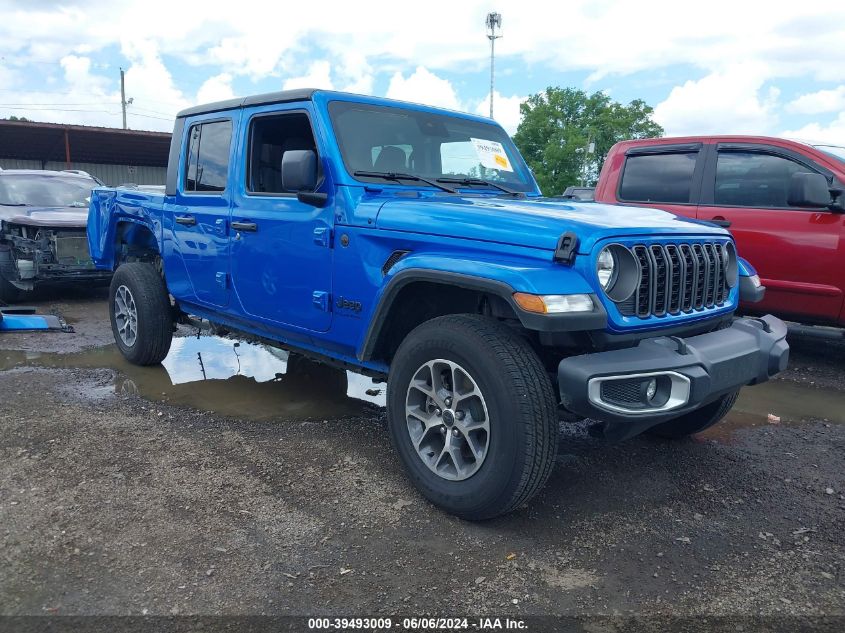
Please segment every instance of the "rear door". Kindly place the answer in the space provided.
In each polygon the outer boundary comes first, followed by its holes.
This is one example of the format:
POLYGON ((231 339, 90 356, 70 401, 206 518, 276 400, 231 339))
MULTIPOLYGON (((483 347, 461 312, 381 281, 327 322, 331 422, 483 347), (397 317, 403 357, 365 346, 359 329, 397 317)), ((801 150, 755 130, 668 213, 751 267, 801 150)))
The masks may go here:
POLYGON ((683 144, 663 144, 639 147, 635 146, 627 150, 618 185, 616 196, 619 203, 656 207, 683 216, 696 218, 696 207, 701 185, 704 164, 702 148, 703 143, 687 143, 683 144))
POLYGON ((229 299, 227 278, 229 263, 229 238, 227 228, 230 204, 229 167, 231 154, 233 122, 228 116, 215 119, 195 122, 187 128, 182 160, 182 171, 174 201, 166 205, 164 216, 166 234, 173 235, 172 253, 181 259, 189 287, 179 292, 179 298, 219 307, 227 306, 229 299))
POLYGON ((839 285, 842 273, 843 214, 815 208, 793 207, 788 202, 790 178, 796 172, 816 172, 832 178, 830 172, 810 159, 788 149, 776 146, 750 143, 716 143, 709 153, 698 214, 699 219, 714 220, 728 225, 737 242, 739 253, 756 268, 767 291, 763 302, 754 305, 754 309, 822 321, 837 319, 843 302, 843 293, 839 285))

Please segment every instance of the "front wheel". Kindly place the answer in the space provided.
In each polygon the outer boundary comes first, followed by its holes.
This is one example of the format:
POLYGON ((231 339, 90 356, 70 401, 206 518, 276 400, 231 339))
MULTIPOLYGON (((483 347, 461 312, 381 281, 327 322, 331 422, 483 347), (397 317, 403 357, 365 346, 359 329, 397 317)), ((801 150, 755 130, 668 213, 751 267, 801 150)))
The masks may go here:
POLYGON ((111 324, 116 344, 125 358, 135 365, 152 365, 160 363, 167 355, 172 341, 173 323, 170 302, 165 284, 155 267, 147 263, 133 262, 120 265, 110 282, 109 305, 111 324))
POLYGON ((401 344, 391 364, 387 393, 388 419, 392 441, 414 486, 430 501, 455 515, 472 520, 482 520, 512 511, 532 497, 546 483, 554 463, 557 444, 556 402, 550 379, 537 355, 528 344, 505 325, 493 319, 474 315, 449 315, 426 322, 414 329, 401 344))
POLYGON ((718 399, 691 412, 655 426, 646 431, 646 434, 669 439, 681 439, 708 429, 723 419, 735 404, 739 394, 739 389, 722 396, 718 399))

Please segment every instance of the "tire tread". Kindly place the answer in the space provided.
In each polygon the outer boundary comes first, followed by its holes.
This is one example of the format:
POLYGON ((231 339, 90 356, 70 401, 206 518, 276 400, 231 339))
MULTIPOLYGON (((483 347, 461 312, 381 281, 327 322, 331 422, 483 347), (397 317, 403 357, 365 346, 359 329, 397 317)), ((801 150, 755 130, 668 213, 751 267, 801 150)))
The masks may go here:
POLYGON ((551 381, 537 354, 519 334, 505 324, 492 318, 473 314, 461 314, 438 317, 423 324, 407 338, 419 338, 421 328, 431 328, 435 331, 450 329, 461 336, 472 336, 480 338, 482 343, 493 352, 500 362, 499 370, 505 373, 517 392, 525 395, 518 404, 520 412, 516 423, 522 425, 522 432, 528 440, 524 444, 524 466, 518 483, 508 499, 499 500, 496 504, 475 512, 457 512, 464 518, 474 520, 487 519, 510 512, 524 504, 540 490, 547 481, 553 469, 557 447, 558 426, 557 419, 557 405, 551 381))
POLYGON ((160 363, 168 354, 172 340, 173 324, 169 297, 163 280, 154 266, 148 263, 130 262, 119 266, 111 282, 109 307, 112 326, 117 344, 124 356, 132 363, 138 365, 152 365, 160 363), (126 285, 133 294, 138 314, 138 336, 132 348, 125 348, 116 332, 113 309, 114 296, 119 285, 126 285))

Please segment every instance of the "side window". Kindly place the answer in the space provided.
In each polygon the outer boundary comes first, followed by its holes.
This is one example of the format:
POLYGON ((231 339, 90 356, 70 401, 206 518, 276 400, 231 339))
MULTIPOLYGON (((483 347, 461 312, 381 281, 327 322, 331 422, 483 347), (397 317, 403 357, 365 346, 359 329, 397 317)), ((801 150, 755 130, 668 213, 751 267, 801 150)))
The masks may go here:
POLYGON ((316 152, 316 145, 310 122, 307 115, 301 112, 295 112, 277 115, 257 116, 252 120, 250 130, 249 163, 247 173, 247 190, 253 193, 296 193, 283 189, 281 177, 281 166, 284 153, 291 150, 311 150, 316 152))
POLYGON ((232 129, 230 120, 193 125, 189 130, 184 191, 189 192, 221 192, 225 190, 228 176, 229 159, 232 129))
POLYGON ((805 166, 789 159, 774 155, 754 152, 721 151, 718 155, 715 180, 714 205, 774 208, 790 207, 787 201, 791 177, 794 173, 811 171, 805 166))
POLYGON ((185 191, 196 191, 197 155, 198 153, 201 125, 194 125, 189 129, 188 144, 188 148, 186 160, 185 191))
POLYGON ((642 202, 689 203, 693 176, 698 152, 647 154, 629 156, 626 160, 619 190, 619 199, 625 201, 642 202))

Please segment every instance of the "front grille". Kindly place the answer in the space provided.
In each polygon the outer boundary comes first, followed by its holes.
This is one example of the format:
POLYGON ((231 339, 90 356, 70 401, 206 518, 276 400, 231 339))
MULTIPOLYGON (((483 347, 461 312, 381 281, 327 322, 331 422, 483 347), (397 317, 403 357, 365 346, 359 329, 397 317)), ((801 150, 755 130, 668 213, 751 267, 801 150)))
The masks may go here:
POLYGON ((698 242, 692 243, 637 245, 628 248, 640 264, 640 278, 635 291, 631 297, 617 305, 622 315, 644 317, 674 315, 719 307, 728 299, 729 291, 727 283, 728 253, 723 242, 698 242))

